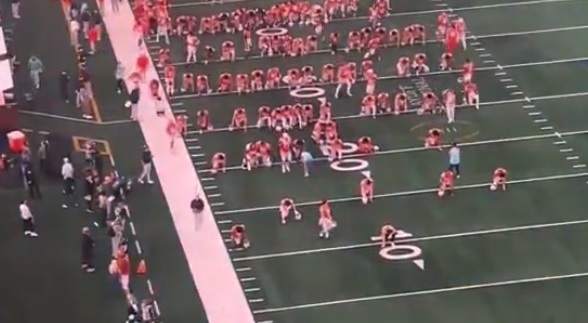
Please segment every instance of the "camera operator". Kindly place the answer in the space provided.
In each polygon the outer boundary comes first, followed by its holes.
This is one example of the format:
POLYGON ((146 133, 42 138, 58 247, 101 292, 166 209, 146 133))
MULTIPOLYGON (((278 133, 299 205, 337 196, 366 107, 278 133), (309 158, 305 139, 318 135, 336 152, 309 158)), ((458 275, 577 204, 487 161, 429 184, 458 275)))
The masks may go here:
POLYGON ((202 212, 204 210, 205 206, 203 199, 198 195, 191 201, 190 206, 194 214, 198 214, 202 212))
POLYGON ((203 199, 197 194, 195 198, 191 201, 190 206, 195 217, 195 229, 197 230, 199 226, 201 221, 201 217, 199 215, 204 209, 205 208, 205 204, 203 199))

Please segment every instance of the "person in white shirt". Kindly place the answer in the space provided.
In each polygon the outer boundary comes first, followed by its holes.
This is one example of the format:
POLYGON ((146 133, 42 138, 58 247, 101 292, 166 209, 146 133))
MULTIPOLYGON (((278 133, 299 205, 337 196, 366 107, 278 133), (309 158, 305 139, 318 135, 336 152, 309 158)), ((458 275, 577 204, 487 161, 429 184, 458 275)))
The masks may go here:
POLYGON ((69 23, 70 39, 71 45, 76 48, 79 46, 79 38, 80 26, 78 22, 74 19, 71 19, 69 23))
POLYGON ((23 200, 19 206, 20 215, 22 220, 23 220, 23 227, 24 235, 26 236, 33 237, 37 237, 38 235, 35 230, 34 223, 34 219, 31 211, 26 200, 23 200))
MULTIPOLYGON (((75 188, 76 184, 74 174, 74 168, 69 159, 64 157, 62 166, 61 173, 63 180, 63 186, 64 184, 63 192, 67 198, 71 200, 71 203, 75 205, 74 196, 75 188)), ((62 205, 63 209, 68 207, 67 203, 63 203, 62 205)))

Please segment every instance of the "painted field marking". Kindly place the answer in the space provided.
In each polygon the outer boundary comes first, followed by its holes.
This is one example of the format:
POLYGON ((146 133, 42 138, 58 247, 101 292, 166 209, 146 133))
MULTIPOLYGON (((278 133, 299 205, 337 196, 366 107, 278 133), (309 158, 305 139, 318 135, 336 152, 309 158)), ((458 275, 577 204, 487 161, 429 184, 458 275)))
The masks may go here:
MULTIPOLYGON (((588 96, 588 91, 582 92, 555 95, 520 98, 505 100, 483 102, 479 103, 481 107, 488 107, 520 103, 532 101, 534 102, 538 101, 566 99, 588 96)), ((351 120, 366 117, 358 114, 352 114, 354 115, 334 116, 332 120, 351 120)), ((231 130, 228 128, 216 128, 206 132, 203 134, 208 134, 218 132, 226 132, 231 130)), ((251 124, 246 127, 246 129, 251 130, 259 129, 256 124, 251 124)), ((522 107, 528 109, 535 108, 535 104, 527 104, 522 107)), ((412 113, 416 113, 418 109, 410 109, 404 113, 408 114, 412 113)), ((392 113, 384 113, 377 116, 380 117, 393 116, 392 113)), ((187 135, 196 134, 200 134, 200 131, 188 131, 187 135)), ((471 108, 471 106, 463 105, 456 106, 461 109, 466 108, 471 108)))
MULTIPOLYGON (((571 179, 588 176, 588 173, 584 172, 585 173, 577 173, 539 177, 528 178, 524 179, 514 180, 508 182, 509 185, 559 180, 571 179)), ((438 192, 438 187, 433 188, 395 192, 390 193, 376 194, 373 198, 386 198, 408 196, 424 194, 432 194, 438 192)), ((221 211, 214 212, 217 215, 239 214, 252 213, 268 210, 275 210, 279 209, 278 205, 273 205, 271 206, 267 206, 221 211)), ((473 184, 457 186, 454 189, 458 191, 460 190, 484 188, 488 188, 491 183, 488 182, 473 184)), ((361 198, 355 196, 353 197, 335 198, 329 199, 329 203, 342 203, 362 200, 361 198)), ((297 203, 298 207, 307 206, 314 206, 319 205, 322 201, 310 201, 308 202, 297 203)))
MULTIPOLYGON (((515 7, 520 6, 524 7, 526 6, 556 3, 569 2, 575 0, 536 0, 532 1, 512 2, 509 3, 493 4, 464 7, 453 8, 452 12, 457 12, 478 10, 515 7)), ((435 9, 431 10, 428 10, 392 13, 383 18, 394 17, 409 16, 433 14, 444 12, 446 10, 440 9, 435 9)), ((196 2, 173 3, 168 7, 173 8, 219 5, 218 3, 213 4, 207 1, 194 1, 196 2)), ((358 16, 356 17, 352 17, 336 18, 331 20, 330 23, 368 19, 370 16, 358 16)), ((220 5, 225 4, 238 3, 252 1, 250 0, 223 0, 220 5)), ((155 43, 155 41, 150 39, 147 43, 155 43)))
MULTIPOLYGON (((536 224, 520 226, 508 227, 491 229, 456 233, 404 239, 400 239, 395 243, 401 244, 422 242, 440 240, 459 238, 498 234, 511 233, 524 231, 544 229, 588 224, 588 219, 582 220, 536 224)), ((328 252, 351 250, 378 246, 380 242, 370 242, 368 243, 354 244, 323 248, 299 250, 294 251, 269 254, 248 256, 246 257, 234 258, 232 262, 240 262, 285 257, 300 256, 328 252)))
POLYGON ((272 308, 257 310, 252 311, 255 314, 272 313, 304 309, 330 306, 371 301, 420 296, 443 293, 463 291, 480 289, 497 287, 501 287, 517 285, 534 283, 551 281, 584 277, 588 276, 588 272, 582 272, 570 274, 517 279, 495 282, 484 283, 451 287, 399 293, 380 295, 365 297, 339 300, 324 302, 304 304, 284 307, 272 308))
MULTIPOLYGON (((533 135, 517 137, 505 138, 471 142, 465 142, 460 144, 461 147, 467 147, 484 145, 526 141, 553 138, 560 138, 563 136, 574 136, 588 134, 588 130, 580 130, 582 131, 564 132, 558 134, 554 133, 533 135)), ((416 146, 418 147, 401 148, 386 150, 379 150, 368 156, 377 156, 397 154, 405 153, 430 151, 430 149, 423 146, 416 146)), ((364 154, 347 154, 349 155, 344 155, 342 160, 348 160, 367 156, 364 154)), ((242 170, 241 164, 234 166, 229 166, 225 169, 228 171, 233 171, 242 170)), ((315 162, 328 161, 328 157, 319 157, 312 160, 315 162)), ((213 169, 204 169, 197 171, 200 173, 210 173, 213 169)), ((280 165, 278 161, 277 163, 272 163, 271 167, 275 167, 280 165)), ((441 148, 449 148, 451 145, 445 145, 441 148)))
MULTIPOLYGON (((588 29, 588 25, 577 25, 579 26, 574 26, 554 28, 523 31, 503 33, 491 34, 475 36, 467 36, 466 39, 471 40, 487 39, 518 36, 525 36, 537 34, 553 33, 573 31, 588 29)), ((253 55, 246 57, 237 57, 234 61, 253 60, 266 60, 271 59, 274 57, 283 57, 281 56, 273 56, 271 57, 259 55, 253 55)), ((321 49, 307 53, 306 55, 313 55, 326 54, 330 53, 330 49, 321 49)), ((193 65, 196 63, 181 61, 179 62, 175 62, 170 65, 174 66, 182 66, 193 65)), ((436 39, 430 39, 425 41, 425 45, 430 44, 436 44, 440 41, 436 39)), ((480 53, 479 57, 491 57, 491 53, 480 53)), ((212 61, 208 64, 217 63, 226 63, 223 61, 212 61)), ((204 97, 216 94, 211 94, 207 95, 203 95, 204 97)), ((394 47, 385 47, 382 49, 392 48, 394 47)), ((476 71, 480 70, 476 67, 476 71)))

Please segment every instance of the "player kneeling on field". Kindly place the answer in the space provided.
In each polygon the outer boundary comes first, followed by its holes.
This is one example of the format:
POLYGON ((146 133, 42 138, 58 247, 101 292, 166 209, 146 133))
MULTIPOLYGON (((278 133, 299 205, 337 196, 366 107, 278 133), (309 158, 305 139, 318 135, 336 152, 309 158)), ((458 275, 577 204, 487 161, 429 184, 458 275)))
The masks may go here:
POLYGON ((442 137, 443 131, 437 128, 433 128, 429 130, 425 139, 425 148, 435 149, 442 150, 442 146, 441 145, 442 141, 442 137))
POLYGON ((358 146, 358 153, 363 154, 373 154, 374 152, 379 150, 378 146, 373 144, 373 142, 371 138, 367 136, 364 136, 359 139, 357 144, 358 146))
POLYGON ((226 155, 223 153, 218 152, 214 154, 211 160, 212 167, 211 174, 215 175, 219 172, 226 172, 226 155))
POLYGON ((281 219, 282 224, 286 224, 287 219, 291 213, 295 214, 294 215, 295 220, 301 220, 302 216, 302 215, 297 209, 295 204, 293 200, 289 198, 285 198, 283 199, 282 199, 279 206, 281 219))
POLYGON ((438 195, 439 197, 448 196, 452 195, 453 192, 454 174, 451 170, 446 170, 441 174, 440 179, 440 186, 438 191, 438 195))
POLYGON ((397 234, 397 230, 391 225, 387 224, 387 225, 382 226, 380 236, 381 240, 381 244, 380 247, 383 248, 390 246, 392 246, 397 234))
POLYGON ((493 176, 493 181, 490 187, 491 192, 492 191, 496 191, 500 186, 503 191, 505 191, 506 190, 506 186, 507 172, 504 168, 498 168, 494 171, 493 176))
POLYGON ((374 180, 371 178, 367 177, 367 178, 362 179, 360 183, 360 190, 361 200, 363 204, 367 204, 373 202, 374 196, 374 180))
POLYGON ((233 226, 230 231, 231 239, 235 248, 245 248, 245 249, 249 248, 250 244, 250 243, 245 234, 245 226, 243 225, 238 224, 233 226))

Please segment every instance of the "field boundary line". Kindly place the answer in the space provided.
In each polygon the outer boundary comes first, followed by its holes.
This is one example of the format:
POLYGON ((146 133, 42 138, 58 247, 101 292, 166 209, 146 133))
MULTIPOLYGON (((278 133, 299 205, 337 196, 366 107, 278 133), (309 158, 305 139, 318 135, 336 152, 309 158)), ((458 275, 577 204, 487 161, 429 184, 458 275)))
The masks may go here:
MULTIPOLYGON (((575 26, 541 29, 524 31, 500 33, 475 36, 466 36, 466 40, 476 40, 496 38, 518 36, 523 36, 539 34, 562 32, 574 31, 588 29, 588 25, 579 25, 575 26)), ((223 61, 219 60, 209 61, 208 64, 220 64, 225 63, 229 64, 241 61, 258 60, 263 59, 286 58, 283 56, 269 56, 254 55, 246 57, 236 57, 234 61, 223 61)), ((332 50, 328 49, 321 49, 319 50, 312 51, 303 56, 293 57, 285 57, 288 58, 303 58, 309 55, 330 54, 332 50)), ((176 62, 170 64, 173 66, 182 66, 197 65, 202 64, 199 62, 176 62)), ((436 39, 430 39, 425 41, 425 45, 436 44, 440 43, 440 41, 436 39)), ((399 49, 398 47, 390 46, 384 46, 381 50, 392 49, 399 49)), ((347 53, 348 55, 354 53, 360 53, 355 51, 347 53)), ((409 47, 401 47, 404 48, 411 48, 409 47)), ((345 49, 344 47, 341 51, 345 49)))
MULTIPOLYGON (((476 68, 476 73, 483 72, 527 67, 540 66, 546 66, 550 65, 583 62, 588 61, 588 56, 583 57, 569 58, 536 62, 518 63, 519 64, 502 65, 479 67, 476 68)), ((378 81, 409 79, 419 77, 432 77, 437 76, 457 74, 461 73, 460 69, 449 71, 435 71, 418 75, 412 75, 408 77, 401 77, 394 75, 379 77, 378 81)), ((215 92, 206 95, 192 94, 187 94, 172 96, 171 95, 170 100, 194 99, 201 98, 207 98, 219 96, 237 95, 237 91, 231 91, 229 92, 221 92, 223 93, 215 92)), ((272 89, 268 89, 252 93, 266 93, 283 90, 288 90, 288 86, 281 86, 272 89)), ((328 86, 333 86, 337 83, 320 83, 309 87, 328 86)), ((362 79, 358 79, 356 84, 366 82, 362 79)))
MULTIPOLYGON (((588 224, 588 219, 580 220, 526 225, 473 231, 457 233, 437 235, 413 238, 401 239, 396 244, 423 242, 429 241, 450 239, 455 238, 479 236, 494 234, 508 233, 533 230, 579 225, 588 224)), ((378 246, 382 242, 372 242, 334 247, 310 249, 287 252, 235 258, 232 260, 235 262, 240 262, 287 257, 315 254, 319 253, 350 250, 378 246)))
POLYGON ((291 306, 272 308, 254 311, 254 314, 259 314, 272 313, 304 309, 330 306, 371 301, 429 295, 442 293, 464 291, 488 288, 509 286, 542 282, 567 279, 584 277, 588 276, 588 272, 580 272, 576 273, 563 275, 556 275, 516 279, 503 281, 475 284, 443 288, 388 294, 332 301, 304 304, 291 306))
MULTIPOLYGON (((579 173, 575 173, 537 177, 508 181, 507 184, 511 185, 548 181, 570 179, 588 176, 588 172, 583 172, 579 173)), ((425 194, 432 194, 438 192, 438 187, 423 189, 397 192, 378 194, 374 195, 375 199, 381 198, 398 197, 425 194)), ((276 205, 271 206, 248 208, 220 211, 215 211, 215 215, 223 215, 251 213, 268 210, 278 210, 280 206, 276 205)), ((453 190, 461 190, 483 188, 489 188, 491 183, 489 182, 456 186, 453 190)), ((337 198, 329 199, 329 203, 341 203, 355 201, 360 201, 362 197, 354 196, 353 197, 337 198)), ((322 202, 318 200, 309 202, 295 203, 298 207, 319 205, 322 202)))
MULTIPOLYGON (((194 287, 193 302, 200 297, 209 323, 226 323, 230 322, 249 323, 255 322, 252 312, 227 250, 222 236, 193 165, 184 142, 179 140, 170 150, 170 139, 164 132, 168 123, 168 117, 160 117, 153 113, 154 103, 150 96, 141 95, 139 113, 139 126, 153 157, 154 168, 174 226, 186 263, 181 265, 187 266, 191 277, 185 284, 194 287), (198 193, 208 206, 196 217, 190 207, 190 202, 195 198, 198 193), (181 172, 182 180, 178 181, 178 172, 181 172)), ((122 3, 119 12, 112 12, 111 6, 106 6, 103 20, 115 55, 127 71, 134 71, 137 57, 142 54, 149 54, 145 47, 138 48, 136 36, 133 31, 134 17, 129 4, 122 3)), ((159 79, 151 58, 145 74, 145 80, 159 79)), ((173 115, 169 104, 166 99, 163 103, 166 116, 173 115)), ((141 82, 140 87, 141 93, 149 93, 148 82, 141 82)), ((135 87, 131 79, 126 79, 127 89, 135 87)), ((164 214, 143 214, 143 216, 168 216, 164 214)), ((160 294, 158 300, 162 303, 160 294)))

